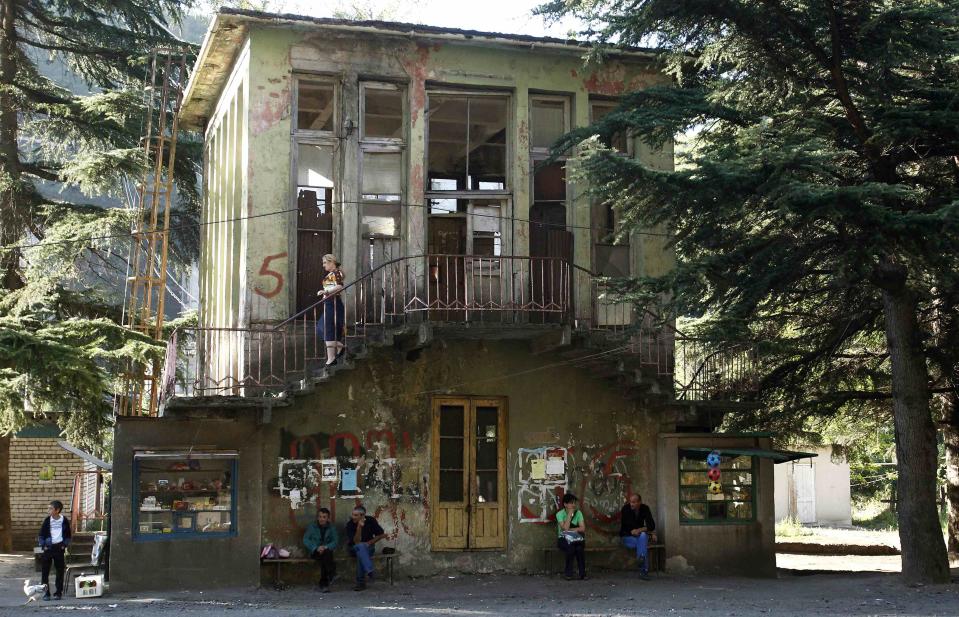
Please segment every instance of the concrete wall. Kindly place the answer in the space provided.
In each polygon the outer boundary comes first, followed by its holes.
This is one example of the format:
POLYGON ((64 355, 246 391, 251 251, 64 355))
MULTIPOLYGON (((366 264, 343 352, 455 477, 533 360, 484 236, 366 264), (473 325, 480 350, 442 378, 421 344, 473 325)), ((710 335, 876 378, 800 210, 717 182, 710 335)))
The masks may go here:
MULTIPOLYGON (((396 570, 402 575, 428 575, 442 572, 543 571, 543 547, 555 546, 555 522, 524 522, 544 512, 549 516, 556 512, 556 494, 524 481, 520 469, 521 450, 548 447, 565 447, 569 460, 565 490, 580 496, 589 529, 588 544, 595 546, 617 542, 619 511, 630 491, 641 491, 653 508, 656 504, 656 435, 662 428, 663 411, 624 400, 617 387, 573 367, 552 367, 556 359, 531 355, 526 342, 453 341, 424 350, 414 361, 381 349, 350 372, 342 372, 312 395, 298 399, 291 408, 273 408, 271 424, 264 428, 263 467, 264 540, 298 550, 305 527, 315 516, 316 501, 309 500, 292 509, 292 501, 275 490, 281 467, 291 460, 322 459, 337 455, 357 458, 364 498, 337 497, 330 482, 310 491, 311 499, 317 491, 319 504, 331 508, 337 526, 345 525, 354 503, 361 501, 381 522, 392 545, 402 553, 396 570), (431 512, 430 485, 431 437, 430 396, 439 389, 445 395, 504 396, 508 401, 507 452, 507 550, 448 552, 431 552, 430 529, 431 512), (395 464, 402 471, 398 483, 390 480, 392 474, 381 472, 395 464), (375 466, 381 473, 367 474, 375 466)), ((613 554, 605 565, 622 565, 629 562, 626 552, 613 554)), ((591 555, 592 566, 599 565, 600 556, 591 555)))
POLYGON ((788 518, 798 518, 797 502, 805 496, 800 494, 804 489, 794 479, 795 464, 811 464, 814 481, 813 495, 805 497, 815 500, 815 523, 825 525, 851 525, 851 493, 849 464, 843 457, 833 457, 833 447, 818 447, 807 451, 818 453, 816 458, 800 462, 776 465, 775 509, 777 522, 788 518))
POLYGON ((195 419, 186 421, 169 418, 154 419, 118 416, 115 431, 113 494, 111 520, 111 584, 116 591, 170 589, 203 589, 209 587, 237 587, 257 585, 259 581, 259 551, 261 508, 261 467, 260 430, 252 419, 240 414, 234 419, 195 419), (131 503, 133 492, 133 455, 136 450, 170 450, 187 451, 191 449, 197 451, 217 449, 239 451, 236 537, 203 539, 183 539, 156 541, 132 541, 133 508, 139 505, 131 503))
POLYGON ((701 447, 718 449, 739 447, 769 448, 769 438, 739 437, 680 433, 660 435, 658 444, 659 472, 657 512, 660 536, 666 543, 667 568, 690 566, 698 572, 707 572, 756 576, 775 576, 775 531, 773 490, 774 484, 773 464, 769 459, 755 458, 754 486, 756 511, 754 521, 745 523, 681 524, 679 513, 679 449, 701 447))
POLYGON ((15 550, 31 550, 36 544, 36 538, 50 502, 55 499, 63 502, 65 513, 69 516, 76 473, 83 469, 83 460, 57 445, 58 438, 12 438, 10 442, 9 463, 13 546, 15 550), (43 481, 40 477, 41 470, 48 466, 52 467, 54 472, 53 479, 43 481))
MULTIPOLYGON (((340 100, 333 124, 338 145, 334 162, 336 171, 334 251, 342 261, 348 281, 361 272, 357 208, 359 177, 359 130, 347 136, 342 129, 345 120, 359 121, 359 82, 379 80, 403 85, 407 94, 405 202, 401 250, 410 256, 425 253, 427 212, 424 206, 427 90, 449 86, 503 91, 512 97, 508 136, 508 188, 511 194, 503 214, 522 220, 503 222, 503 254, 528 255, 529 248, 528 220, 531 195, 529 143, 529 93, 559 94, 570 98, 573 126, 588 125, 590 96, 614 96, 667 79, 639 59, 615 59, 600 67, 584 68, 579 50, 526 50, 488 45, 434 42, 387 35, 356 36, 315 29, 274 28, 253 26, 233 75, 247 74, 243 83, 248 94, 245 186, 241 190, 247 216, 258 216, 293 208, 291 116, 294 74, 326 76, 338 83, 340 100)), ((247 292, 251 304, 247 311, 252 321, 273 321, 290 315, 295 302, 296 212, 267 215, 241 229, 242 242, 236 246, 233 259, 211 261, 205 277, 223 288, 222 294, 239 289, 247 292)), ((575 231, 574 262, 588 268, 591 262, 590 205, 583 189, 570 182, 568 189, 568 225, 584 227, 575 231)), ((658 275, 672 268, 675 257, 662 238, 636 235, 630 249, 634 275, 658 275)), ((672 145, 656 152, 636 142, 636 155, 656 169, 672 169, 672 145)), ((237 95, 227 86, 218 107, 227 109, 237 95)), ((215 201, 204 206, 209 212, 215 201)))

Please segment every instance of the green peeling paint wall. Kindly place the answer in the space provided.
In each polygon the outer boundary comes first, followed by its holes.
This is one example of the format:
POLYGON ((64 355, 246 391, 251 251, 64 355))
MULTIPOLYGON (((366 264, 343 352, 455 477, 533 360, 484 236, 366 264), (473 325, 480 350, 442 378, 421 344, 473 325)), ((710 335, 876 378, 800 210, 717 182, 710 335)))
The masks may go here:
MULTIPOLYGON (((337 140, 334 162, 337 187, 334 194, 334 248, 349 281, 361 271, 357 210, 360 150, 357 130, 346 136, 342 127, 348 119, 358 124, 360 82, 381 81, 402 85, 406 93, 405 200, 403 227, 400 249, 406 255, 425 254, 427 214, 424 202, 428 90, 439 88, 491 89, 510 95, 507 185, 511 195, 503 215, 519 219, 503 228, 503 254, 525 255, 529 253, 530 176, 529 115, 530 94, 560 95, 569 99, 573 127, 589 125, 589 97, 611 97, 667 79, 641 58, 614 59, 599 67, 585 68, 580 50, 527 49, 470 42, 439 42, 382 34, 363 36, 319 29, 275 28, 259 25, 252 26, 207 131, 206 220, 221 220, 233 212, 258 218, 208 229, 204 249, 203 276, 205 324, 228 325, 282 320, 292 314, 295 303, 296 257, 294 181, 291 168, 293 145, 291 114, 295 75, 319 75, 337 82, 339 98, 334 122, 337 140), (224 139, 221 131, 239 132, 224 139)), ((567 224, 574 234, 574 261, 578 265, 591 268, 590 205, 582 188, 569 181, 567 193, 567 224)), ((662 237, 637 234, 630 241, 630 262, 633 275, 656 275, 672 269, 675 258, 662 237)), ((647 164, 660 169, 672 168, 672 144, 654 152, 637 141, 632 148, 647 164)), ((577 306, 588 307, 585 287, 577 290, 577 306)))

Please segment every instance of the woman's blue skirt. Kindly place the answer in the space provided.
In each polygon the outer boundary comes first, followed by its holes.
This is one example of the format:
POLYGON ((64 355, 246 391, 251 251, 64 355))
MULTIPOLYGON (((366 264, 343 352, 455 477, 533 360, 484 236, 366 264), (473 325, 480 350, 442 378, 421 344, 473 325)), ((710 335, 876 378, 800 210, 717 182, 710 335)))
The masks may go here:
POLYGON ((317 324, 317 332, 322 334, 325 342, 338 342, 345 343, 346 326, 345 323, 345 308, 342 299, 338 296, 322 302, 323 312, 317 324))

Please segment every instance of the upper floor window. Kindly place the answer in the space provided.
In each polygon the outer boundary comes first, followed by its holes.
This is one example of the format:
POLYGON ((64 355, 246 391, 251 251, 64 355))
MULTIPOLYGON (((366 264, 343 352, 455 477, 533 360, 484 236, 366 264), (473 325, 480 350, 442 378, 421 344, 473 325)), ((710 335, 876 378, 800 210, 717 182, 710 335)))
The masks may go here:
MULTIPOLYGON (((617 109, 619 105, 618 101, 611 100, 595 99, 590 99, 590 122, 595 123, 617 109)), ((623 154, 632 154, 630 141, 625 132, 619 132, 604 141, 606 145, 623 154)))
POLYGON ((361 87, 361 115, 362 119, 361 130, 361 139, 366 140, 375 140, 404 141, 404 91, 398 86, 392 84, 378 83, 363 83, 361 87))
POLYGON ((507 159, 508 97, 497 95, 438 93, 429 95, 428 110, 428 191, 505 191, 507 179, 507 159))
POLYGON ((299 132, 312 132, 335 133, 336 88, 333 81, 302 77, 296 79, 295 85, 296 89, 296 122, 293 130, 299 132))

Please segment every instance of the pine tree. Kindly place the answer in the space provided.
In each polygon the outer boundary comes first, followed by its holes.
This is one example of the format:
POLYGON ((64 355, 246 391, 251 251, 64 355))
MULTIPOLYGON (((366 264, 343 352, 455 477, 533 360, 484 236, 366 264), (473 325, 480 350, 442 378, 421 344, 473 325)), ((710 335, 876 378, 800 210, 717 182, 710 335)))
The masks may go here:
POLYGON ((911 581, 946 582, 950 576, 936 505, 937 452, 928 359, 931 307, 941 304, 945 290, 935 283, 953 279, 959 248, 959 0, 712 0, 704 3, 667 0, 553 0, 539 10, 550 16, 574 15, 590 24, 585 34, 605 48, 654 42, 662 47, 665 67, 676 83, 632 93, 596 127, 569 135, 559 149, 581 145, 580 169, 598 198, 612 202, 630 226, 668 225, 674 232, 679 265, 668 277, 623 282, 621 290, 640 303, 668 296, 671 311, 698 316, 697 332, 708 339, 751 339, 763 345, 762 390, 784 398, 779 409, 803 409, 803 391, 831 404, 889 397, 896 441, 903 575, 911 581), (691 154, 675 172, 654 171, 603 148, 593 133, 607 137, 622 130, 655 147, 679 134, 692 132, 691 154), (889 392, 862 387, 891 383, 889 392))
MULTIPOLYGON (((50 199, 51 186, 79 187, 83 194, 119 193, 126 178, 138 179, 145 165, 140 146, 144 76, 150 51, 157 47, 184 47, 168 29, 189 3, 177 0, 0 0, 0 311, 0 433, 9 434, 38 417, 54 413, 71 442, 97 451, 112 408, 110 397, 119 367, 130 360, 154 357, 163 352, 156 343, 119 327, 132 212, 72 199, 50 199), (47 58, 63 63, 86 84, 89 94, 79 95, 43 75, 37 64, 47 58)), ((198 232, 188 224, 194 220, 198 202, 195 159, 197 147, 178 146, 177 187, 182 201, 175 223, 188 231, 174 238, 174 261, 189 262, 198 232)), ((7 534, 0 542, 9 549, 9 488, 4 457, 0 471, 0 524, 7 534)))

